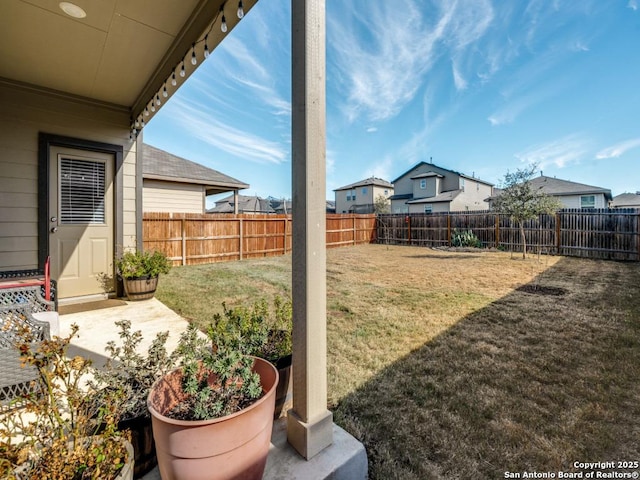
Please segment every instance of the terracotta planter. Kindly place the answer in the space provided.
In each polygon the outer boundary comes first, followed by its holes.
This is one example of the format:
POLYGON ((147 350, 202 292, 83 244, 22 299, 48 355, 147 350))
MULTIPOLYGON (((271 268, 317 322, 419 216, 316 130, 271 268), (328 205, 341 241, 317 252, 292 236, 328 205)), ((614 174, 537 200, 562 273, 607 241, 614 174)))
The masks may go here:
POLYGON ((184 395, 181 390, 181 370, 177 369, 157 381, 151 389, 148 400, 148 406, 152 416, 153 431, 160 474, 163 480, 257 480, 262 478, 270 445, 278 373, 274 366, 265 360, 255 358, 254 371, 258 373, 264 393, 260 399, 244 410, 217 419, 193 421, 175 420, 164 416, 184 395))
POLYGON ((291 401, 292 395, 291 367, 292 363, 292 355, 288 355, 279 359, 275 362, 275 366, 278 370, 279 377, 276 392, 274 418, 275 420, 281 416, 283 409, 287 402, 291 401))
POLYGON ((124 289, 128 299, 131 301, 143 300, 151 298, 154 296, 157 286, 158 280, 158 276, 154 277, 128 278, 123 278, 124 289))

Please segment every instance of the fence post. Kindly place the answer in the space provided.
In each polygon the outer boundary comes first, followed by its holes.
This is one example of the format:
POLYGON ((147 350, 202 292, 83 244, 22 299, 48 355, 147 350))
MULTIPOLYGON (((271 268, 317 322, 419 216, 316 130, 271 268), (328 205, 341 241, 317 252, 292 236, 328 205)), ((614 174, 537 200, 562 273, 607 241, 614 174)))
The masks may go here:
POLYGON ((285 213, 285 217, 283 220, 284 229, 283 230, 283 255, 286 255, 287 251, 287 218, 285 213))
POLYGON ((186 219, 182 217, 181 222, 181 230, 182 252, 182 265, 186 265, 187 263, 186 241, 186 219))
POLYGON ((407 223, 408 235, 408 245, 411 245, 411 240, 412 242, 411 235, 411 216, 409 215, 407 215, 406 219, 407 223))
POLYGON ((498 249, 500 244, 500 229, 499 225, 500 223, 499 218, 499 214, 495 214, 495 248, 498 249))
POLYGON ((637 232, 636 239, 637 247, 638 259, 640 262, 640 209, 639 212, 637 216, 637 232))
POLYGON ((558 255, 560 254, 561 238, 561 230, 560 225, 561 227, 560 213, 558 212, 557 211, 555 216, 556 226, 555 230, 556 236, 556 254, 558 255))
POLYGON ((353 245, 355 245, 357 244, 356 237, 356 220, 355 213, 352 217, 352 229, 353 241, 353 245))
POLYGON ((243 258, 243 219, 239 217, 239 259, 242 260, 243 258))
POLYGON ((447 213, 447 242, 448 246, 451 246, 451 217, 449 213, 447 213))

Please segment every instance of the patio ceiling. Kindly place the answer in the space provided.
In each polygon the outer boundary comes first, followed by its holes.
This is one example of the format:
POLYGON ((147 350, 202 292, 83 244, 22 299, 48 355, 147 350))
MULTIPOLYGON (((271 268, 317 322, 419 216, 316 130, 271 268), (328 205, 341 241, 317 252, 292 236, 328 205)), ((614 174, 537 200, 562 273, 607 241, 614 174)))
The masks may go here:
MULTIPOLYGON (((229 32, 239 20, 237 16, 238 0, 73 0, 87 15, 83 18, 74 18, 63 12, 59 0, 1 0, 0 5, 0 80, 8 81, 89 99, 128 109, 134 117, 140 113, 184 59, 186 75, 182 78, 176 73, 178 84, 174 88, 168 81, 167 88, 170 95, 195 69, 190 60, 192 46, 195 42, 198 65, 202 63, 204 51, 204 35, 211 29, 206 43, 211 52, 227 34, 220 30, 219 12, 223 5, 229 32)), ((243 0, 244 12, 248 12, 257 0, 243 0)))

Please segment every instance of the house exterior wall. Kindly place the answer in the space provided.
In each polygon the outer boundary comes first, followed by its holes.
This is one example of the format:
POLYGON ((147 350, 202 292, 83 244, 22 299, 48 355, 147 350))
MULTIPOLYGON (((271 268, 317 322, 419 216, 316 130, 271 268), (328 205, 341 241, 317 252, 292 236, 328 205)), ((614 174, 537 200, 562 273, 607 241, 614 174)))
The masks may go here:
POLYGON ((147 179, 143 179, 143 212, 193 213, 205 213, 205 195, 204 186, 195 184, 189 184, 147 179))
POLYGON ((116 244, 127 248, 136 246, 136 142, 129 139, 129 122, 128 113, 111 107, 64 97, 17 86, 0 83, 0 271, 41 268, 38 261, 38 162, 39 134, 44 133, 118 145, 123 145, 123 179, 121 204, 123 213, 122 238, 115 239, 116 244))
MULTIPOLYGON (((355 206, 371 206, 371 211, 372 213, 375 198, 381 195, 388 197, 394 193, 394 189, 391 187, 386 187, 371 184, 367 185, 362 185, 352 189, 342 190, 335 190, 336 213, 350 213, 355 206), (355 199, 347 200, 347 197, 353 198, 355 192, 355 199)), ((357 212, 361 213, 365 212, 357 212)))
POLYGON ((450 211, 462 211, 485 210, 489 209, 489 203, 484 201, 492 195, 492 186, 465 177, 461 177, 460 180, 464 180, 464 185, 460 185, 465 189, 451 202, 450 211))
POLYGON ((412 180, 413 184, 413 197, 416 198, 428 197, 432 197, 436 195, 440 192, 440 177, 428 177, 421 179, 416 179, 412 180), (421 188, 424 183, 425 188, 421 188))
POLYGON ((417 204, 405 205, 403 206, 408 207, 408 211, 406 213, 414 214, 431 213, 445 213, 450 211, 448 202, 439 202, 431 204, 417 204), (426 209, 429 205, 431 208, 431 212, 427 212, 426 209))
POLYGON ((594 195, 595 204, 593 208, 608 208, 608 203, 603 193, 597 193, 595 194, 567 195, 554 196, 561 202, 563 208, 567 208, 578 209, 582 207, 581 197, 594 195))
POLYGON ((403 200, 392 200, 391 203, 391 213, 397 214, 400 213, 408 213, 409 211, 409 206, 404 202, 408 201, 405 199, 401 199, 403 200))

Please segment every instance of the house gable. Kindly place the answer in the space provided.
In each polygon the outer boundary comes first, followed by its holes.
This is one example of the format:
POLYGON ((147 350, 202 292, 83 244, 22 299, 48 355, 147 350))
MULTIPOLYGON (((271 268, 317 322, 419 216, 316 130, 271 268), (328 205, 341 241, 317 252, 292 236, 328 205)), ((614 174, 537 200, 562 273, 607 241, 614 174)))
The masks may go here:
POLYGON ((424 205, 431 204, 438 205, 431 211, 474 210, 482 210, 488 208, 484 199, 491 195, 493 185, 488 182, 428 163, 421 162, 393 181, 394 185, 394 194, 391 198, 392 206, 392 212, 397 213, 407 212, 412 213, 417 213, 419 208, 425 209, 424 205))
POLYGON ((372 213, 374 210, 375 199, 381 195, 387 198, 394 194, 394 185, 387 181, 376 177, 371 177, 364 180, 347 185, 334 190, 335 194, 335 209, 336 213, 372 213))

